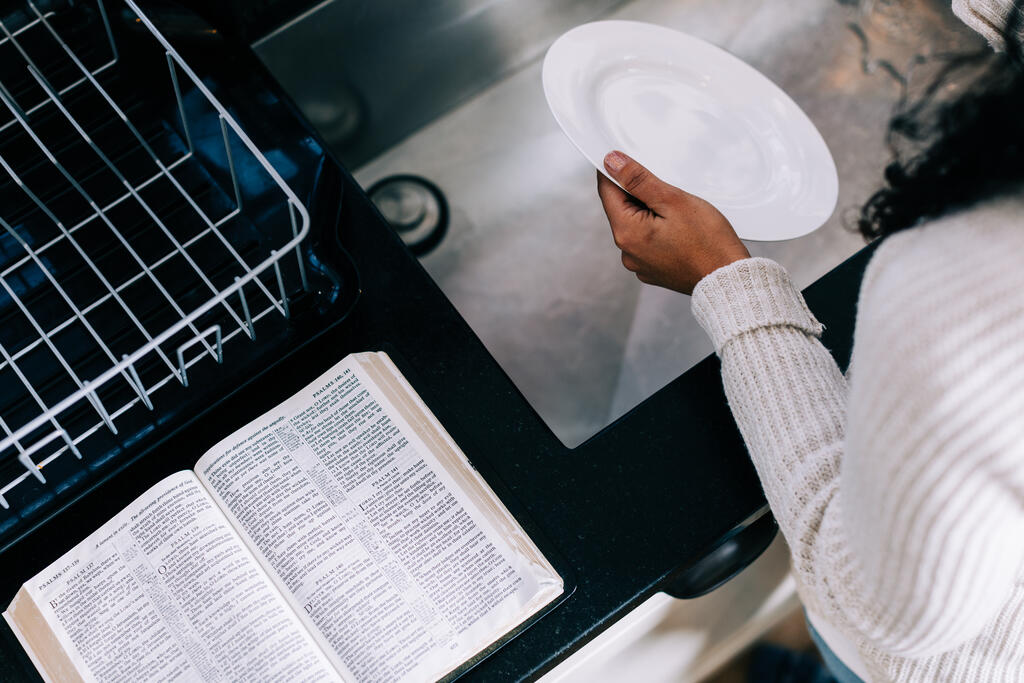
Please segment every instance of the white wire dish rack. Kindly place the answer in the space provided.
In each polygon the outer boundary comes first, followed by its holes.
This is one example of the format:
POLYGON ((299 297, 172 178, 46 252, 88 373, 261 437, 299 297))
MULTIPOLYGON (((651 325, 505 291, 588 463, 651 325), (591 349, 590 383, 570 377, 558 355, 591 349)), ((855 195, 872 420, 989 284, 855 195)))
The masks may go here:
POLYGON ((198 362, 222 363, 233 347, 255 338, 262 319, 290 316, 289 295, 308 287, 300 246, 309 229, 309 214, 293 190, 204 83, 132 0, 50 3, 29 0, 5 13, 0 24, 0 367, 0 462, 0 506, 9 510, 13 491, 29 482, 44 484, 54 463, 91 458, 90 442, 116 435, 125 417, 139 411, 159 411, 164 388, 199 381, 189 370, 198 362), (123 52, 123 41, 145 42, 162 67, 141 82, 123 52), (163 89, 176 105, 175 121, 152 115, 145 94, 163 89))

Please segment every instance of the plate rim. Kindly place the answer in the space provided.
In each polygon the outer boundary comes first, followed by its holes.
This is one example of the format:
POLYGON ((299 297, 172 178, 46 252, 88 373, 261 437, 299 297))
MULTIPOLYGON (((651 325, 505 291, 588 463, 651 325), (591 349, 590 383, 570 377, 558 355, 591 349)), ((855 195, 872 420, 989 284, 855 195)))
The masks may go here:
POLYGON ((620 19, 604 19, 580 24, 562 33, 546 50, 542 65, 541 81, 546 103, 563 134, 582 155, 602 174, 621 188, 622 186, 610 176, 604 167, 603 156, 599 159, 593 158, 569 132, 565 121, 552 101, 552 55, 556 53, 556 49, 575 34, 616 26, 628 26, 632 29, 678 35, 709 49, 727 61, 751 72, 768 84, 784 98, 803 119, 823 151, 829 167, 829 188, 833 188, 829 211, 816 226, 801 231, 790 236, 774 238, 763 238, 740 236, 743 241, 768 243, 787 241, 805 236, 823 227, 835 213, 839 196, 838 170, 830 148, 817 126, 804 109, 778 83, 752 65, 721 46, 690 33, 663 25, 643 21, 620 19))

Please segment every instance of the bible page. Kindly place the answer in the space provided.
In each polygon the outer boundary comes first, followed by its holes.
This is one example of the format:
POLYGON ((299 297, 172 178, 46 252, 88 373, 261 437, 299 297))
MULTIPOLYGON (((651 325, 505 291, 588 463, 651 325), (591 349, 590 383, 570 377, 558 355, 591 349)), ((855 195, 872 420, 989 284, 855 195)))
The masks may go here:
MULTIPOLYGON (((197 463, 196 473, 264 559, 294 605, 336 659, 335 665, 356 681, 434 680, 457 667, 562 593, 562 581, 462 455, 459 466, 443 465, 421 436, 424 424, 410 425, 411 413, 394 403, 370 374, 391 366, 383 354, 360 354, 347 358, 289 400, 218 444, 197 463)), ((406 384, 401 392, 416 396, 406 384)))
POLYGON ((313 683, 338 679, 335 671, 266 574, 191 472, 179 472, 158 483, 88 538, 25 585, 5 615, 47 680, 120 681, 127 683, 149 680, 213 681, 248 680, 313 683))

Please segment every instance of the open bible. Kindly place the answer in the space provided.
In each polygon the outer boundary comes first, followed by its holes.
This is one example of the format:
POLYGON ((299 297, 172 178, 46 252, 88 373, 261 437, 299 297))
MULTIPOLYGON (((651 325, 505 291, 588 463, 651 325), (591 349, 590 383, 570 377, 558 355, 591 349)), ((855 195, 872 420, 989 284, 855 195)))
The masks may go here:
POLYGON ((234 680, 285 681, 418 681, 442 678, 523 623, 562 593, 563 581, 384 353, 352 354, 294 396, 220 442, 199 459, 193 471, 178 472, 162 480, 19 590, 4 616, 44 679, 57 681, 234 680))

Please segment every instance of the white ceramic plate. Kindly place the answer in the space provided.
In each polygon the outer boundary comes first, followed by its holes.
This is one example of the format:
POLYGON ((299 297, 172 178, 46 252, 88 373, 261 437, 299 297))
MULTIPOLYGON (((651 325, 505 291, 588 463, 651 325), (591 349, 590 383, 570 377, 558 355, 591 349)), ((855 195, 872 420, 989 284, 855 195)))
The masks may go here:
POLYGON ((742 239, 769 241, 797 238, 821 226, 834 211, 838 190, 837 172, 831 154, 814 124, 789 96, 759 72, 720 48, 686 34, 655 25, 628 21, 600 21, 579 26, 562 35, 548 50, 543 67, 543 85, 548 104, 564 132, 594 166, 604 173, 603 157, 615 148, 627 153, 664 180, 710 201, 728 218, 742 239))

